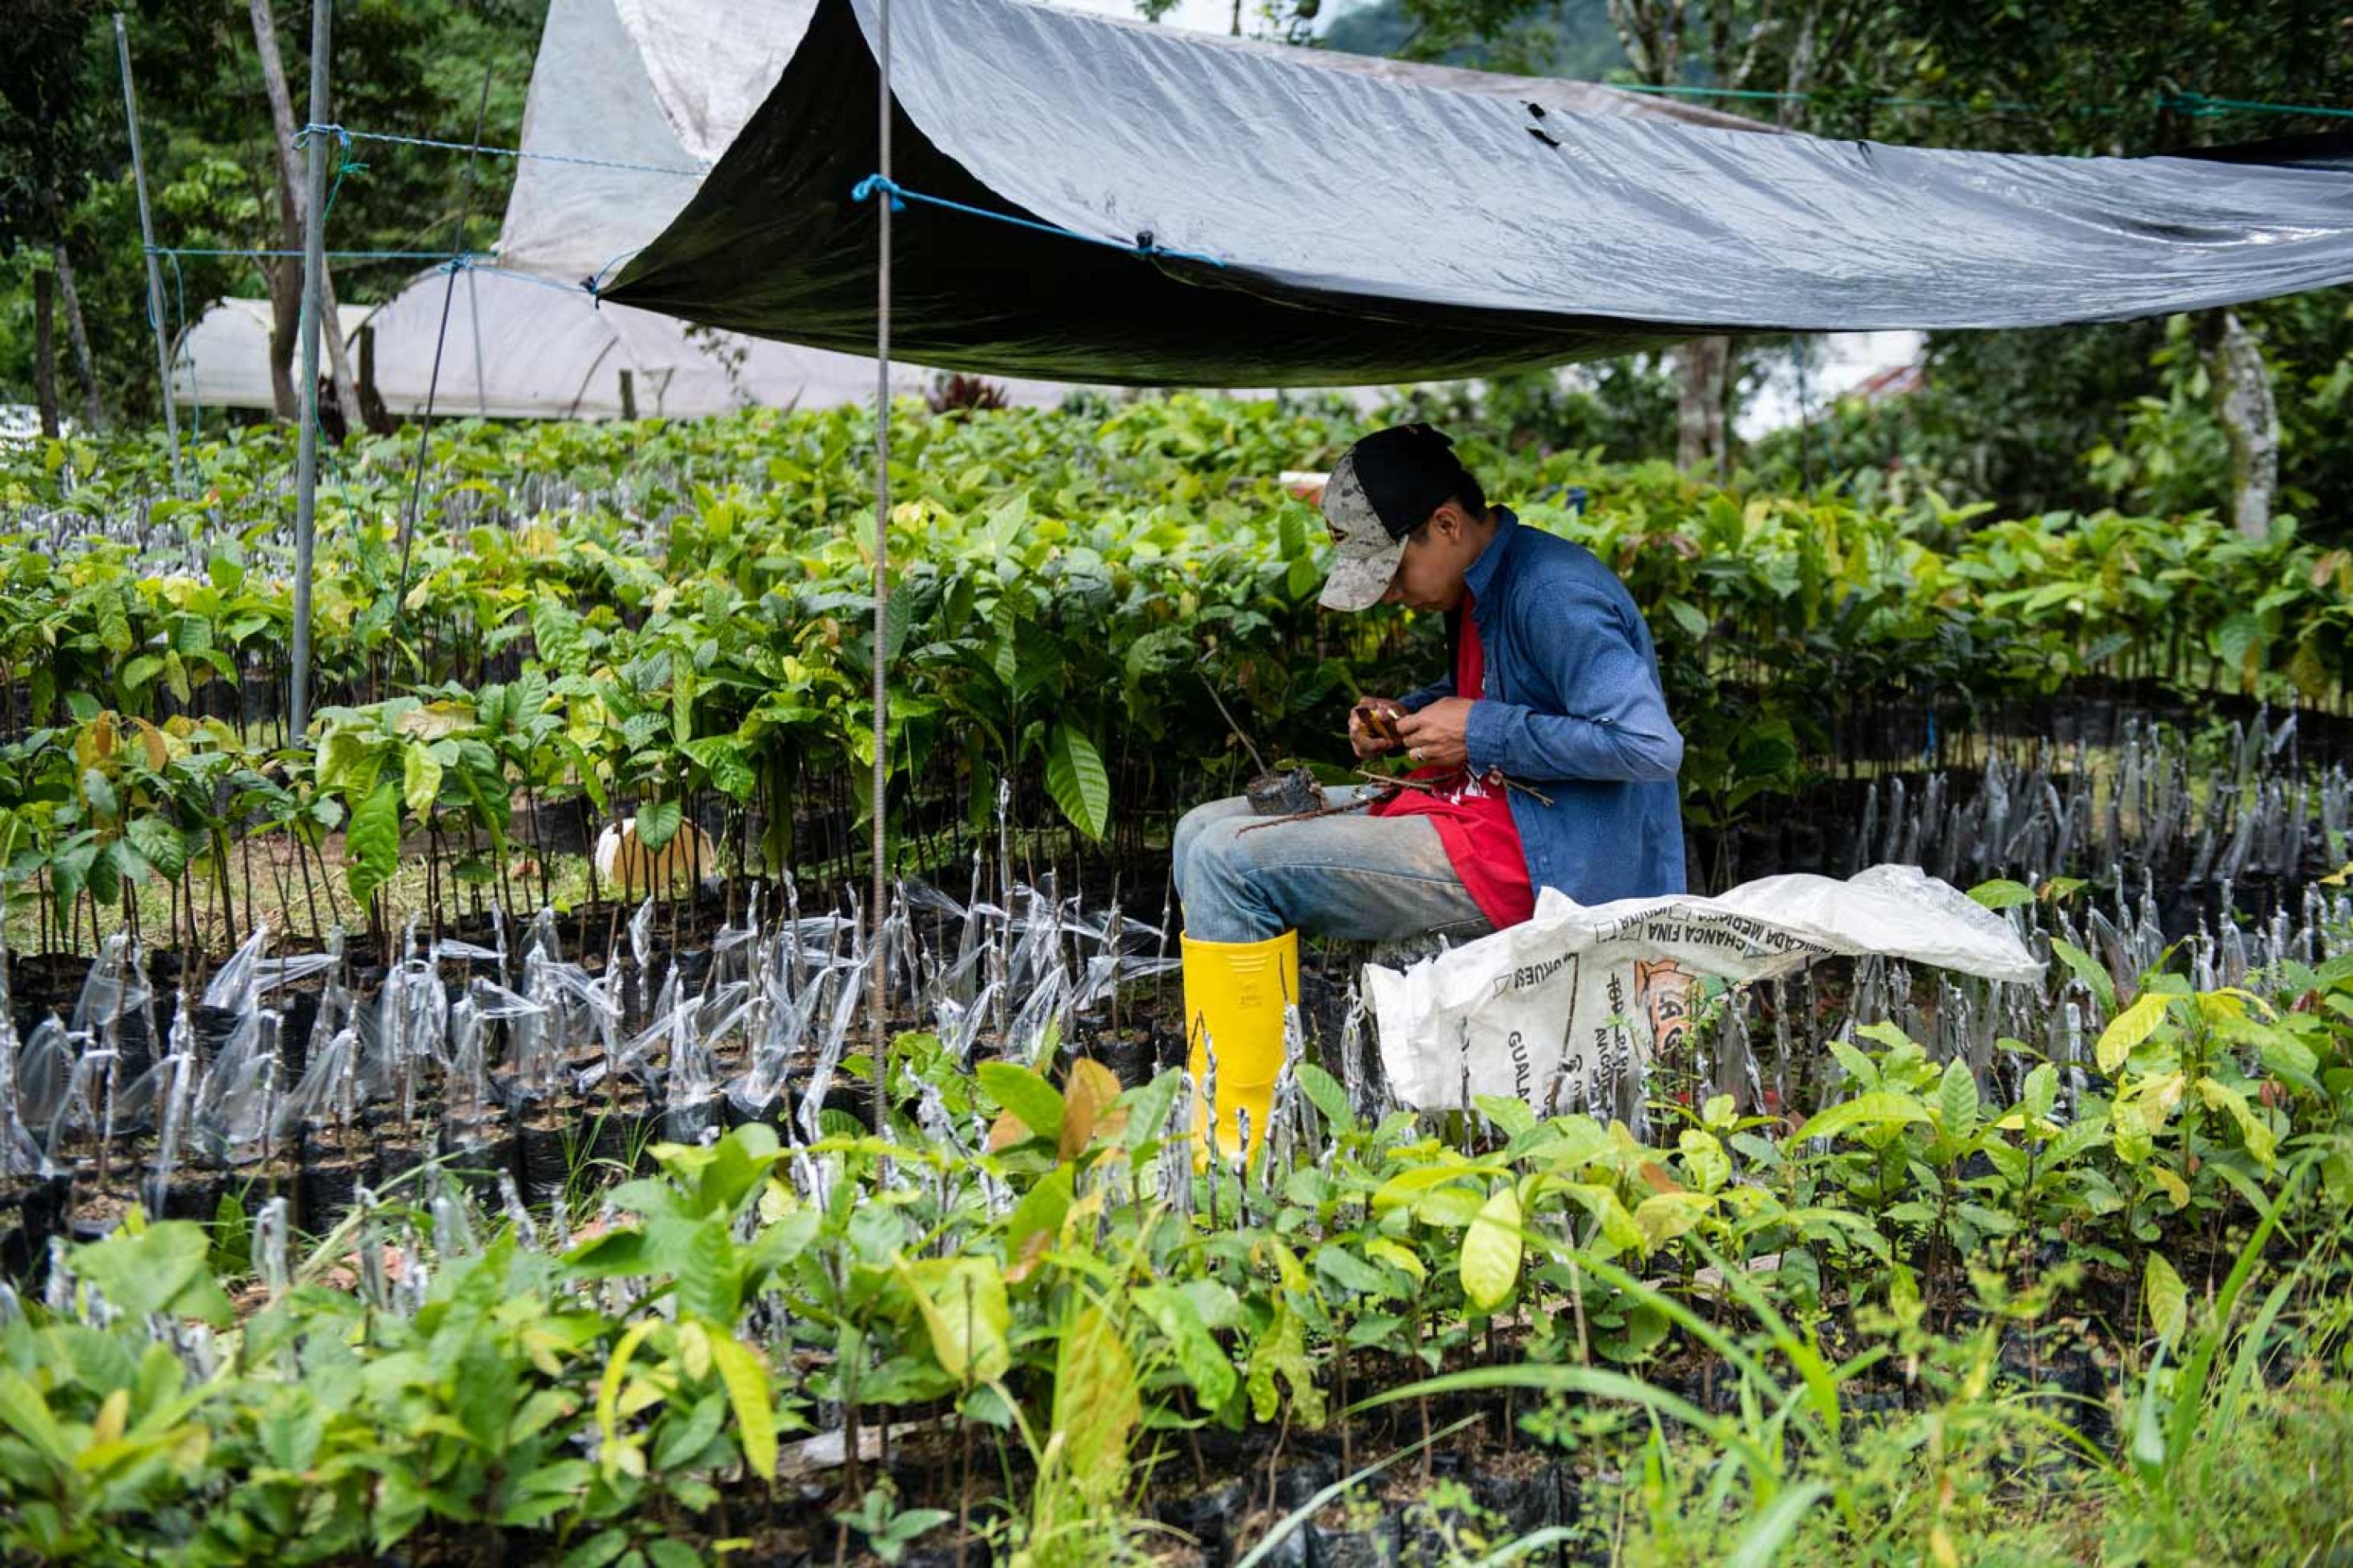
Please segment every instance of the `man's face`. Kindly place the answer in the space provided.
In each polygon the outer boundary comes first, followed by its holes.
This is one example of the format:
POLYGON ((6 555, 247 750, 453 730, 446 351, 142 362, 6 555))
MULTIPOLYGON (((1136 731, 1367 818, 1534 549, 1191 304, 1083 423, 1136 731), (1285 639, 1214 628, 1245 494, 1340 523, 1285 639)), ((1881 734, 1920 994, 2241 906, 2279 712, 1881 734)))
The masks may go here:
POLYGON ((1453 610, 1461 601, 1466 573, 1485 543, 1485 530, 1475 526, 1459 503, 1451 500, 1440 507, 1424 528, 1408 539, 1395 575, 1382 602, 1421 611, 1441 612, 1453 610))

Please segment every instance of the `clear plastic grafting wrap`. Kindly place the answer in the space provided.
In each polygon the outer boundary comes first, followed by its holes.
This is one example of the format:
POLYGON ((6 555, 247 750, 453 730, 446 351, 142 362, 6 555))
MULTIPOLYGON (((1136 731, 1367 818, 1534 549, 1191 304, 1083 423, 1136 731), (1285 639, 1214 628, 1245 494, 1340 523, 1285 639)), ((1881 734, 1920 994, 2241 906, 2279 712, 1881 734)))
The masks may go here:
POLYGON ((1636 1122, 1649 1061, 1681 1040, 1704 979, 1745 983, 1783 977, 1829 955, 1882 954, 2002 982, 2031 983, 2043 972, 2009 921, 1914 867, 1882 864, 1844 881, 1806 874, 1763 878, 1713 898, 1676 896, 1581 907, 1553 889, 1541 892, 1533 919, 1399 972, 1372 965, 1366 972, 1385 1071, 1398 1099, 1419 1110, 1469 1109, 1477 1095, 1516 1096, 1547 1114, 1584 1111, 1636 1122))
POLYGON ((259 1009, 250 1028, 240 1023, 228 1047, 206 1068, 197 1090, 194 1111, 195 1135, 200 1146, 219 1162, 236 1165, 263 1157, 280 1087, 278 1076, 282 1016, 275 1010, 259 1009))
POLYGON ((892 971, 897 994, 912 997, 931 1013, 940 1037, 960 1060, 967 1059, 984 1026, 994 1022, 1010 1058, 1034 1059, 1040 1054, 1050 1025, 1067 1034, 1074 1016, 1107 1004, 1122 984, 1176 968, 1160 929, 1128 921, 1115 903, 1101 919, 1086 915, 1082 895, 1060 899, 1056 876, 1047 873, 1037 889, 1017 884, 1007 888, 1004 905, 983 901, 979 863, 976 854, 971 900, 965 903, 920 880, 902 885, 902 906, 885 931, 895 941, 892 971), (917 912, 938 916, 935 947, 926 945, 917 912))
MULTIPOLYGON (((41 1150, 32 1132, 19 1076, 20 1042, 15 1026, 6 947, 0 942, 0 1177, 21 1177, 40 1174, 46 1167, 41 1150)), ((0 921, 5 921, 5 889, 0 889, 0 921)))

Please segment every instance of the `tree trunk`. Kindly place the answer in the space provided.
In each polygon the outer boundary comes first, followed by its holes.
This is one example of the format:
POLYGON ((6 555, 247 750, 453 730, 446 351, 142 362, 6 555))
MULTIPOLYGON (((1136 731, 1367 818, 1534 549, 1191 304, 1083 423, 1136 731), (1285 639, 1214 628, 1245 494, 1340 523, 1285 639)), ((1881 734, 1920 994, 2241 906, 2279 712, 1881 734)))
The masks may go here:
POLYGON ((1796 37, 1790 47, 1788 68, 1782 89, 1785 95, 1777 105, 1777 122, 1785 130, 1799 129, 1806 116, 1807 103, 1803 95, 1810 91, 1816 55, 1820 4, 1810 4, 1802 15, 1796 37))
MULTIPOLYGON (((282 249, 298 251, 305 247, 302 163, 295 146, 297 126, 278 45, 271 0, 249 0, 249 10, 277 144, 282 249)), ((275 399, 282 384, 288 395, 280 416, 293 417, 300 405, 293 399, 291 362, 298 348, 301 261, 288 259, 273 274, 272 384, 275 399), (291 274, 290 283, 281 290, 278 270, 291 274)), ((343 333, 331 270, 322 260, 320 279, 320 321, 337 406, 349 427, 360 419, 360 402, 343 333)))
POLYGON ((54 439, 61 433, 57 396, 54 333, 54 279, 48 269, 37 268, 33 274, 35 325, 35 374, 36 395, 43 437, 54 439))
POLYGON ((2199 334, 2216 402, 2216 414, 2229 445, 2232 470, 2231 517, 2241 536, 2260 540, 2269 535, 2278 480, 2279 418, 2268 368, 2258 345, 2233 311, 2222 308, 2200 314, 2199 334))
POLYGON ((272 324, 269 342, 271 388, 276 416, 290 422, 300 416, 299 396, 293 382, 293 364, 298 347, 300 299, 300 263, 282 259, 271 262, 267 268, 272 306, 272 324))
POLYGON ((85 419, 90 433, 95 433, 101 424, 99 384, 90 341, 65 244, 60 239, 53 247, 57 293, 64 308, 69 342, 83 388, 85 419))
POLYGON ((1686 474, 1706 473, 1720 481, 1726 477, 1728 453, 1725 437, 1726 382, 1731 351, 1729 339, 1720 336, 1691 340, 1676 349, 1679 374, 1677 465, 1686 474))

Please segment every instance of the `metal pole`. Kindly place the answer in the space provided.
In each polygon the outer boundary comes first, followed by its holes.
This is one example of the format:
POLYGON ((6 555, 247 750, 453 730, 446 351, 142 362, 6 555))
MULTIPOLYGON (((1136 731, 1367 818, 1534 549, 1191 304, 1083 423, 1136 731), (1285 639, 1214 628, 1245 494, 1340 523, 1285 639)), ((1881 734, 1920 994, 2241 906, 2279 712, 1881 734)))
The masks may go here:
POLYGON ((877 279, 876 511, 873 574, 871 844, 872 870, 871 912, 872 979, 871 1041, 874 1131, 879 1137, 889 1132, 887 1093, 887 960, 883 941, 887 907, 887 744, 888 660, 886 657, 889 559, 887 535, 890 509, 891 363, 891 273, 893 195, 887 186, 892 176, 890 0, 881 0, 878 13, 879 119, 879 173, 886 187, 878 193, 879 249, 877 279))
MULTIPOLYGON (((300 330, 302 372, 298 455, 294 614, 290 709, 292 742, 299 745, 308 731, 313 555, 318 458, 318 389, 322 282, 324 275, 323 230, 328 151, 327 136, 314 130, 307 135, 305 241, 300 330)), ((309 123, 314 127, 329 123, 328 81, 332 0, 312 0, 309 123)))
POLYGON ((185 488, 171 379, 170 358, 164 323, 159 262, 155 249, 125 22, 121 13, 116 12, 113 20, 142 233, 147 279, 149 313, 154 334, 160 379, 159 389, 170 446, 174 495, 185 497, 185 488))

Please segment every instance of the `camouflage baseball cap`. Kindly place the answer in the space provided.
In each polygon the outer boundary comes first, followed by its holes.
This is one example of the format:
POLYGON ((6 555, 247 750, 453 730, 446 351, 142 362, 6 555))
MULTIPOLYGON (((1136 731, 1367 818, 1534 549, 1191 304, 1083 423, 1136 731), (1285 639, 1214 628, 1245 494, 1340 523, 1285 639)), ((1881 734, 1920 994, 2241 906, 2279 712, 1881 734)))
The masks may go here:
POLYGON ((1440 506, 1461 492, 1466 475, 1448 437, 1425 423, 1385 428, 1361 438, 1338 462, 1323 491, 1322 509, 1336 557, 1318 600, 1325 608, 1356 612, 1379 604, 1394 578, 1409 536, 1440 506))

